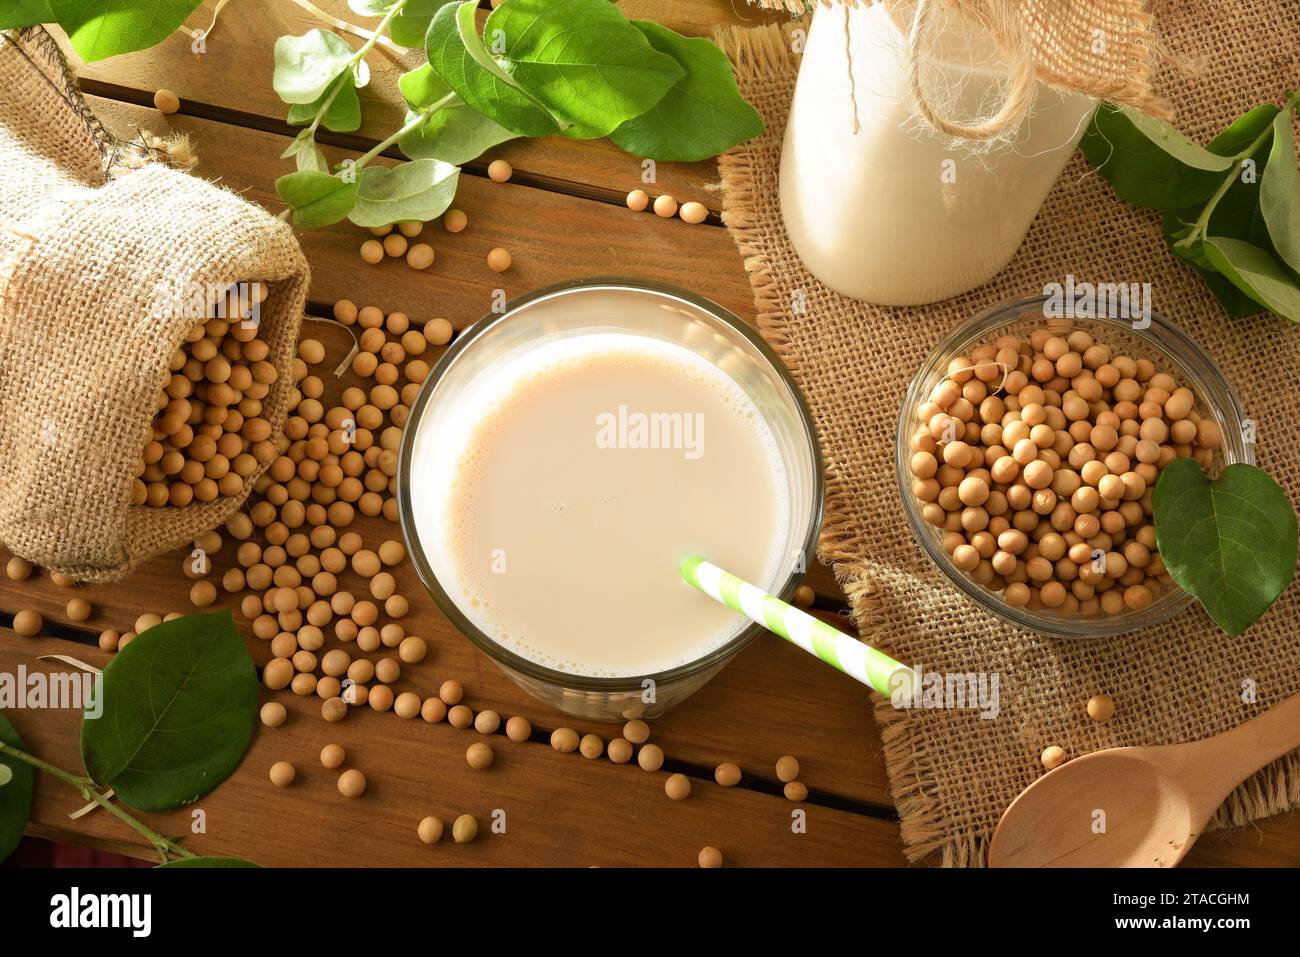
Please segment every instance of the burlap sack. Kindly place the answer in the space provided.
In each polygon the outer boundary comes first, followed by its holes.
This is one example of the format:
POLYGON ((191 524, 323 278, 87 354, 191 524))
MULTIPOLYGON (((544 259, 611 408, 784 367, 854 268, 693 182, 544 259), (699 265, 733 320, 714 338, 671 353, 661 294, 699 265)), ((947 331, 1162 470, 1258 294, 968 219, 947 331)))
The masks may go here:
MULTIPOLYGON (((1155 307, 1192 336, 1228 377, 1258 428, 1257 462, 1280 482, 1293 503, 1300 501, 1300 445, 1296 441, 1296 413, 1300 387, 1300 330, 1270 314, 1230 322, 1200 280, 1168 254, 1155 214, 1129 207, 1078 157, 1065 169, 1014 260, 994 281, 954 299, 920 308, 877 308, 832 294, 803 268, 784 231, 776 187, 780 148, 797 67, 786 30, 773 26, 725 33, 718 39, 734 61, 741 91, 762 114, 768 132, 723 156, 724 216, 751 275, 761 330, 792 368, 815 413, 827 465, 829 500, 821 556, 834 564, 862 633, 900 659, 933 672, 999 672, 1002 714, 990 721, 969 710, 896 710, 885 700, 875 707, 907 855, 915 861, 935 853, 948 865, 982 864, 993 828, 1010 801, 1042 773, 1038 754, 1053 743, 1075 756, 1112 746, 1183 742, 1225 731, 1300 690, 1300 586, 1294 585, 1239 639, 1223 635, 1198 606, 1155 629, 1106 639, 1059 640, 1008 628, 963 597, 921 554, 902 513, 894 476, 895 428, 904 390, 924 357, 953 326, 1002 302, 1041 292, 1045 284, 1072 274, 1082 281, 1152 281, 1155 307), (1096 724, 1083 711, 1089 696, 1112 694, 1118 707, 1110 723, 1096 724), (794 289, 803 291, 807 310, 796 317, 787 311, 794 289), (1256 689, 1256 702, 1242 702, 1247 689, 1256 689)), ((1295 3, 1212 4, 1185 0, 1158 10, 1163 36, 1172 47, 1204 53, 1208 68, 1198 81, 1167 73, 1156 81, 1178 106, 1180 128, 1202 143, 1256 103, 1282 101, 1300 76, 1300 10, 1295 3)), ((1300 752, 1270 766, 1235 791, 1213 822, 1215 828, 1240 825, 1300 804, 1300 752)))
POLYGON ((0 349, 0 538, 13 553, 78 579, 102 581, 120 577, 142 559, 183 544, 229 517, 251 490, 256 474, 247 480, 242 495, 180 508, 132 507, 131 490, 171 358, 196 320, 193 292, 251 281, 267 282, 271 291, 260 312, 260 337, 267 341, 280 378, 264 401, 263 415, 280 435, 292 387, 291 363, 308 285, 308 267, 290 228, 232 193, 155 161, 106 134, 84 103, 52 38, 40 28, 0 36, 0 349))

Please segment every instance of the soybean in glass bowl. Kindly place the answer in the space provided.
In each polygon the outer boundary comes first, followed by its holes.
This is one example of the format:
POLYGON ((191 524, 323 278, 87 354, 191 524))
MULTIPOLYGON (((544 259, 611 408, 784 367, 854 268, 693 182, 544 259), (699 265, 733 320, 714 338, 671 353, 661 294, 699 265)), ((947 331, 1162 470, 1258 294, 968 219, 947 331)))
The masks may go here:
MULTIPOLYGON (((928 523, 922 516, 922 503, 913 492, 913 476, 910 469, 911 438, 919 423, 918 410, 948 373, 950 361, 1009 334, 1027 340, 1036 329, 1044 328, 1063 337, 1076 329, 1089 333, 1095 340, 1137 360, 1150 359, 1157 372, 1165 372, 1195 394, 1194 412, 1217 425, 1223 440, 1205 467, 1212 477, 1228 464, 1254 462, 1253 445, 1246 440, 1245 416, 1232 386, 1189 336, 1153 310, 1145 320, 1099 316, 1083 318, 1049 318, 1048 297, 1040 296, 1003 304, 957 327, 936 346, 912 380, 900 409, 896 441, 896 477, 903 510, 921 548, 947 578, 970 599, 999 618, 1016 627, 1064 637, 1096 637, 1120 634, 1162 623, 1187 608, 1195 599, 1172 583, 1162 588, 1148 607, 1087 616, 1010 604, 1004 597, 1004 589, 990 590, 956 567, 943 545, 944 530, 928 523)), ((989 395, 1002 394, 995 391, 991 382, 989 395)))

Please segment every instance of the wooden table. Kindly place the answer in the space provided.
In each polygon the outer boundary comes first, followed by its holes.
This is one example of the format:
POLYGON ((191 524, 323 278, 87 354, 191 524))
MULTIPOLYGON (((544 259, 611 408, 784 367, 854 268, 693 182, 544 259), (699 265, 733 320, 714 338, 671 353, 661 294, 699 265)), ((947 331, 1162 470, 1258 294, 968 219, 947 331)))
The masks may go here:
MULTIPOLYGON (((356 708, 340 725, 322 722, 319 699, 276 692, 291 714, 280 729, 260 727, 239 772, 200 802, 207 830, 188 839, 197 851, 245 856, 265 865, 693 865, 701 846, 721 847, 729 865, 905 866, 870 698, 860 685, 779 640, 757 641, 689 702, 653 724, 654 739, 668 755, 663 773, 553 752, 538 735, 523 744, 495 736, 496 762, 487 772, 470 770, 463 755, 476 733, 356 708), (486 833, 470 845, 423 846, 415 836, 418 820, 433 813, 448 822, 467 811, 486 824, 503 813, 506 833, 486 833), (371 783, 364 799, 343 800, 316 755, 331 740, 343 745, 371 783), (782 798, 772 765, 784 753, 799 756, 810 797, 796 806, 782 798), (690 799, 671 802, 662 791, 667 771, 682 771, 694 779, 690 799), (298 780, 284 791, 272 787, 266 771, 278 759, 296 764, 298 780), (745 771, 741 786, 725 789, 712 782, 714 766, 734 760, 745 771)), ((308 314, 325 318, 338 298, 405 312, 418 322, 443 315, 461 330, 487 311, 494 287, 512 296, 546 284, 603 273, 641 276, 697 289, 747 319, 754 309, 739 255, 724 229, 633 213, 622 205, 626 192, 642 186, 640 162, 604 141, 577 142, 556 138, 507 143, 466 168, 455 204, 469 213, 471 227, 455 237, 429 226, 438 262, 424 274, 396 261, 367 267, 356 254, 365 233, 347 223, 301 237, 314 272, 308 314), (485 268, 486 251, 499 244, 511 249, 515 266, 500 277, 485 268), (486 160, 508 158, 516 172, 506 185, 487 180, 486 160)), ((92 107, 117 134, 130 138, 140 128, 188 133, 200 159, 195 171, 278 213, 273 181, 289 167, 279 157, 292 135, 270 85, 273 38, 322 25, 286 0, 258 3, 234 0, 200 54, 179 34, 151 50, 85 66, 73 59, 92 107), (183 102, 180 114, 164 118, 149 106, 158 88, 176 90, 183 102)), ((95 637, 104 627, 126 630, 140 613, 190 610, 178 552, 149 561, 122 584, 77 588, 94 606, 94 618, 78 626, 63 609, 72 592, 40 574, 23 583, 0 582, 0 626, 20 608, 36 608, 47 620, 46 634, 29 640, 0 627, 0 668, 62 668, 37 656, 63 653, 102 667, 95 637)), ((471 707, 525 716, 543 733, 565 724, 613 738, 617 728, 573 721, 533 701, 454 630, 404 565, 396 577, 414 605, 407 629, 430 639, 431 653, 421 665, 407 667, 397 690, 432 691, 446 677, 461 679, 471 707)), ((81 801, 68 787, 40 776, 29 833, 142 857, 153 855, 134 833, 100 810, 72 821, 81 801)), ((1230 836, 1210 835, 1189 856, 1192 864, 1300 864, 1300 815, 1292 812, 1230 836)), ((331 161, 366 151, 401 122, 396 76, 405 68, 389 53, 374 51, 372 83, 362 93, 364 125, 355 135, 327 135, 331 161)), ((620 9, 690 34, 706 34, 717 24, 771 18, 727 0, 621 0, 620 9)), ((77 712, 14 712, 8 714, 34 753, 65 767, 79 768, 77 712)), ((659 164, 651 191, 719 206, 715 164, 659 164)), ((811 571, 819 615, 843 625, 844 603, 829 568, 811 571)), ((352 342, 342 328, 308 321, 303 330, 341 358, 352 342)), ((161 834, 189 833, 194 807, 147 818, 161 834)), ((369 548, 398 531, 382 519, 357 519, 369 548)), ((214 582, 235 561, 230 540, 215 560, 214 582)), ((249 638, 259 665, 268 658, 267 643, 249 638)), ((350 373, 327 386, 333 396, 355 380, 350 373)), ((319 5, 351 20, 342 0, 319 5)), ((207 25, 210 0, 191 23, 207 25)))

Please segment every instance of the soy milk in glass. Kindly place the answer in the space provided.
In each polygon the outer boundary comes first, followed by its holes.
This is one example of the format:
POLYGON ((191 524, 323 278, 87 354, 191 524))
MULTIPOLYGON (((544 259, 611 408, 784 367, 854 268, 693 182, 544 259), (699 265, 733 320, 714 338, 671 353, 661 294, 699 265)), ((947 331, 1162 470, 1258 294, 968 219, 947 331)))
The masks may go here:
POLYGON ((414 465, 414 499, 422 540, 435 544, 433 561, 449 594, 477 626, 518 655, 559 672, 597 677, 648 675, 687 665, 734 638, 746 623, 723 605, 703 600, 679 579, 681 558, 699 551, 770 589, 784 569, 790 520, 786 478, 776 439, 751 399, 718 368, 681 345, 641 335, 596 329, 586 335, 540 344, 484 374, 482 395, 464 405, 463 427, 414 465))
POLYGON ((458 336, 422 385, 403 436, 398 475, 399 512, 411 559, 431 595, 459 630, 529 692, 566 712, 602 720, 653 717, 697 690, 763 630, 683 582, 678 571, 682 557, 699 553, 777 595, 790 596, 801 579, 821 522, 823 490, 814 428, 806 405, 772 349, 737 316, 682 289, 611 277, 564 284, 523 297, 458 336))

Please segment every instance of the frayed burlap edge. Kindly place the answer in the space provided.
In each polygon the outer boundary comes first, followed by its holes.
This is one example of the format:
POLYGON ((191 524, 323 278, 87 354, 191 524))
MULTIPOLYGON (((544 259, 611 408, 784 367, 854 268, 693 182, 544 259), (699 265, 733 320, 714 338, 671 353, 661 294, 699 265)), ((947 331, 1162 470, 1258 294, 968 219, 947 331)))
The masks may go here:
MULTIPOLYGON (((976 833, 953 833, 943 825, 943 809, 932 786, 933 772, 927 751, 916 747, 907 734, 907 714, 880 697, 872 709, 881 734, 883 752, 906 858, 914 863, 938 854, 938 863, 946 867, 985 866, 990 840, 976 833)), ((754 152, 749 144, 742 144, 718 157, 722 191, 722 218, 739 251, 753 291, 757 327, 798 381, 802 380, 798 356, 793 353, 782 293, 765 257, 767 251, 754 239, 755 211, 753 176, 754 152)), ((866 640, 882 631, 880 591, 873 582, 864 542, 847 510, 847 479, 833 457, 826 454, 824 468, 826 492, 825 519, 818 543, 818 557, 830 565, 849 602, 851 619, 866 640)), ((1267 766, 1234 790, 1207 827, 1207 831, 1243 828, 1262 818, 1300 807, 1300 753, 1292 753, 1267 766)), ((798 60, 791 52, 790 35, 798 23, 742 27, 718 27, 713 39, 730 59, 737 76, 795 74, 798 60)))
POLYGON ((33 71, 44 77, 74 112, 100 155, 106 179, 111 179, 155 161, 185 171, 191 169, 197 161, 189 136, 181 131, 163 137, 139 127, 135 139, 122 139, 108 130, 89 107, 63 51, 54 37, 41 25, 20 30, 0 32, 0 42, 9 42, 30 65, 33 71), (41 61, 32 58, 34 53, 41 61))

